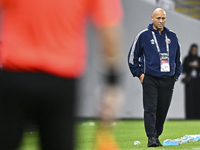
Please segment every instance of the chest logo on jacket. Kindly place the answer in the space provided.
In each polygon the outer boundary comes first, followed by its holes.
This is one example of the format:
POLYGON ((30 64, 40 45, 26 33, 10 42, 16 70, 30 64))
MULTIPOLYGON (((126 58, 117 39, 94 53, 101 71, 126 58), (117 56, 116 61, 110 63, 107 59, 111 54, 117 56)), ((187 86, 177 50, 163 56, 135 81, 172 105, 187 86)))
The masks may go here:
POLYGON ((155 44, 155 42, 153 38, 151 41, 150 39, 151 44, 155 44))
POLYGON ((171 43, 171 41, 168 37, 166 43, 169 44, 171 43))

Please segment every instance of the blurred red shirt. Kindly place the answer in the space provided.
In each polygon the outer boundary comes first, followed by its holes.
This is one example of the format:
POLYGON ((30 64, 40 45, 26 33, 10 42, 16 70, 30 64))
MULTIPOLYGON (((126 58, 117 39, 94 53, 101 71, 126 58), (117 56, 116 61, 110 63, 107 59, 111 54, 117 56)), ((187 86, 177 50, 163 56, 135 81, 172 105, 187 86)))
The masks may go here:
POLYGON ((86 48, 87 50, 85 34, 85 23, 89 16, 91 17, 96 27, 111 26, 121 21, 122 15, 122 10, 120 0, 0 0, 1 9, 2 11, 1 30, 0 63, 5 70, 20 71, 40 71, 59 76, 66 77, 77 77, 82 74, 86 63, 86 48))

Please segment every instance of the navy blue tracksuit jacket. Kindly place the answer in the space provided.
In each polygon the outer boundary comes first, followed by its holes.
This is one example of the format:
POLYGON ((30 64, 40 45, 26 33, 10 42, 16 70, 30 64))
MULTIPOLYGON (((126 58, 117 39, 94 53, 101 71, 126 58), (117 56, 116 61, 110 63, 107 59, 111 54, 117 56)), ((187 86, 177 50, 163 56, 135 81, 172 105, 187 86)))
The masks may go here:
POLYGON ((139 76, 143 73, 156 77, 167 78, 165 77, 174 76, 177 80, 182 70, 182 68, 180 53, 180 45, 177 37, 175 33, 167 28, 165 26, 164 29, 160 34, 157 30, 153 29, 153 24, 150 24, 147 29, 144 30, 139 33, 136 37, 131 47, 128 57, 128 61, 129 67, 133 75, 134 76, 141 77, 139 76), (170 72, 161 72, 160 69, 160 57, 158 52, 156 46, 152 33, 152 31, 154 32, 160 49, 161 53, 167 53, 166 50, 166 44, 165 35, 167 35, 169 48, 169 56, 170 68, 170 72))

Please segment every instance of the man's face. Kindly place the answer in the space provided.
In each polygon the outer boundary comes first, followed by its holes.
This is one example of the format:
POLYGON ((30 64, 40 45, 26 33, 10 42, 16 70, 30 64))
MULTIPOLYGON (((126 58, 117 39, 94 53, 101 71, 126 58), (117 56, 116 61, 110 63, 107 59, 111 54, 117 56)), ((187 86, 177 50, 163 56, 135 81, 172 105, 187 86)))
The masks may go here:
POLYGON ((160 10, 156 11, 155 11, 152 16, 153 25, 154 29, 159 30, 157 31, 161 31, 165 28, 164 27, 166 20, 166 15, 164 11, 160 10))

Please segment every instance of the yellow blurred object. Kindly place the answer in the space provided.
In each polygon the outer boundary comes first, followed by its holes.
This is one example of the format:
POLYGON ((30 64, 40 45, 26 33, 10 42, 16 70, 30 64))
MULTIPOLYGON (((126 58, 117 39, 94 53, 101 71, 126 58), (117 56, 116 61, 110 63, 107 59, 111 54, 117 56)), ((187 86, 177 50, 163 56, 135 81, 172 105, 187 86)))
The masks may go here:
POLYGON ((95 146, 94 150, 120 150, 120 149, 115 139, 114 138, 113 134, 111 133, 110 129, 99 129, 98 131, 97 129, 95 140, 95 146))

